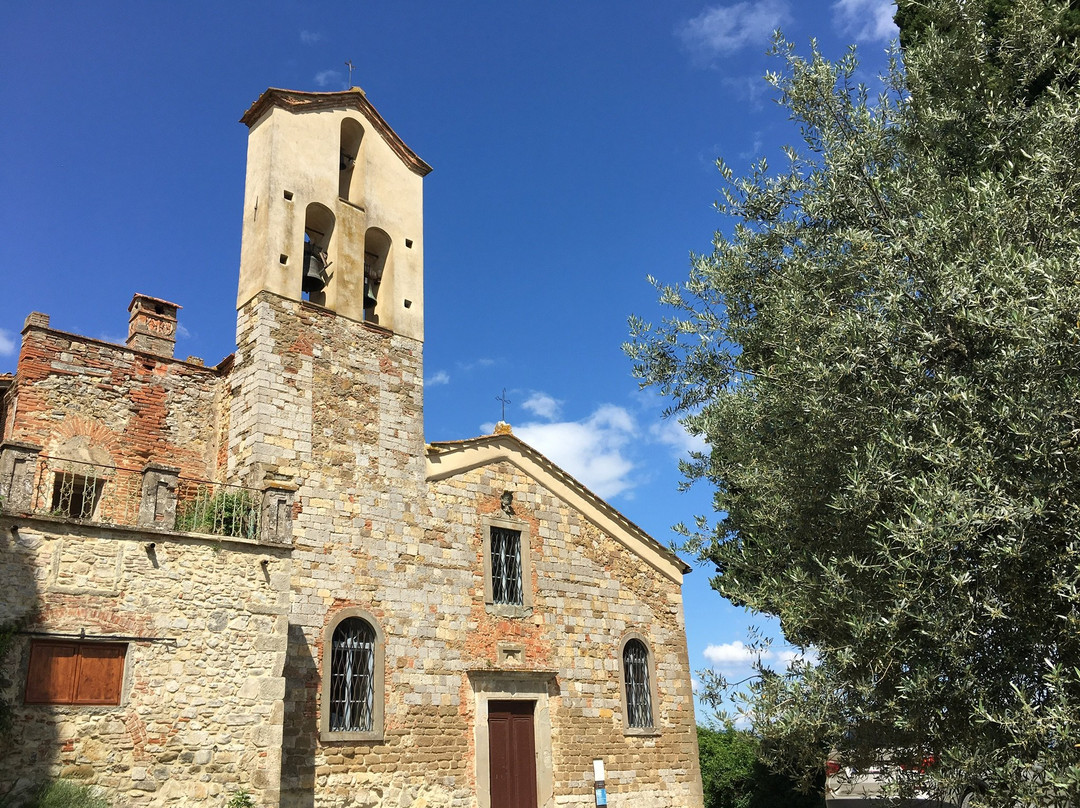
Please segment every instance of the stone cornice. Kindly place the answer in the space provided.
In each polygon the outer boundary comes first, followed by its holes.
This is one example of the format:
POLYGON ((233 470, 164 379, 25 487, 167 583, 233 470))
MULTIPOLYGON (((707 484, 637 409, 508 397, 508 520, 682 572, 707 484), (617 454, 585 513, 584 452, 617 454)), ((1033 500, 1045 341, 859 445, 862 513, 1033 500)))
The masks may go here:
POLYGON ((357 86, 348 90, 336 92, 309 92, 272 88, 266 89, 244 114, 239 121, 251 128, 272 108, 276 107, 293 112, 304 112, 337 109, 354 109, 361 113, 382 136, 392 149, 413 172, 424 177, 433 169, 405 144, 367 99, 364 91, 357 86))

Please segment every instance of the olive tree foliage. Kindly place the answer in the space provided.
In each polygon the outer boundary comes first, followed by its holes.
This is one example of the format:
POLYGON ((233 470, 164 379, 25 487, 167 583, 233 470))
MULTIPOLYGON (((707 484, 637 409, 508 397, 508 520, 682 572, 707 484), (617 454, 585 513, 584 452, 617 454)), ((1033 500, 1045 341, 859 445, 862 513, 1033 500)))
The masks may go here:
POLYGON ((920 4, 949 26, 928 25, 894 62, 876 94, 856 82, 856 53, 830 63, 813 47, 806 58, 778 40, 781 69, 768 77, 802 136, 779 170, 762 160, 741 178, 719 162, 724 188, 719 210, 737 223, 715 236, 713 253, 694 257, 686 281, 659 289, 670 316, 654 325, 632 317, 629 351, 640 379, 670 398, 670 412, 709 447, 683 465, 687 478, 713 485, 716 515, 687 530, 687 543, 717 568, 713 586, 733 602, 778 618, 787 641, 816 651, 816 662, 762 675, 750 684, 743 709, 777 762, 809 774, 831 749, 856 768, 888 759, 897 764, 900 789, 984 787, 974 804, 1003 805, 1066 797, 1080 799, 1080 585, 1080 105, 1075 88, 1080 56, 1057 36, 1066 4, 1018 0, 990 34, 980 0, 929 0, 920 4), (1028 92, 1034 77, 1046 76, 1050 58, 1057 61, 1044 90, 1028 92), (939 762, 922 772, 928 754, 939 762))

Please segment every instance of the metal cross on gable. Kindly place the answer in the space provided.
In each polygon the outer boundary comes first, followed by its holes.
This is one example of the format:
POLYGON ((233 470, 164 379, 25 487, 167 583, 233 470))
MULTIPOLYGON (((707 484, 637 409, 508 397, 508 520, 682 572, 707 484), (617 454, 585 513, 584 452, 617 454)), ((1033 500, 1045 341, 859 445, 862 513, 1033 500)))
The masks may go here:
POLYGON ((506 390, 507 389, 503 388, 501 396, 495 398, 502 403, 502 415, 501 420, 505 423, 506 415, 506 405, 512 403, 506 396, 506 390))

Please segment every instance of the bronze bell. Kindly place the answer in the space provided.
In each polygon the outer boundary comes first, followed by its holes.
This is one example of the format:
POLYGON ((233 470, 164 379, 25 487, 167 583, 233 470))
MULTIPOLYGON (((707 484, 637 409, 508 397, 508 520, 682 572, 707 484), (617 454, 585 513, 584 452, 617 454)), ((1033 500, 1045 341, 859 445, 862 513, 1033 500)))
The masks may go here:
POLYGON ((364 288, 364 309, 374 309, 377 303, 377 298, 374 289, 374 284, 372 280, 369 276, 365 275, 364 288))
POLYGON ((304 271, 302 281, 302 290, 309 293, 322 291, 326 286, 328 279, 326 271, 328 264, 325 260, 325 253, 320 252, 316 246, 310 242, 305 242, 304 249, 304 271))

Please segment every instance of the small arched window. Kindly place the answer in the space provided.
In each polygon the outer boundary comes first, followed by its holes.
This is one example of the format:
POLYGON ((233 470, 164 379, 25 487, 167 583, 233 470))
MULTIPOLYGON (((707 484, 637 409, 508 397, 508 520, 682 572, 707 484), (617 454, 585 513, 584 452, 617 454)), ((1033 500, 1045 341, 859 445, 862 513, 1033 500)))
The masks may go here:
POLYGON ((322 732, 330 738, 375 739, 382 737, 383 709, 383 651, 381 635, 373 623, 359 610, 349 609, 327 628, 324 636, 322 722, 322 732))
POLYGON ((333 635, 329 705, 331 732, 371 732, 373 719, 375 634, 373 628, 364 620, 354 617, 342 621, 337 627, 333 635))
POLYGON ((339 198, 355 203, 360 200, 362 181, 362 168, 358 165, 359 161, 360 147, 364 132, 363 128, 357 120, 350 118, 342 119, 340 134, 339 181, 339 198))
POLYGON ((631 637, 624 642, 622 652, 623 691, 627 730, 653 730, 654 724, 652 689, 652 672, 651 655, 648 647, 642 639, 631 637))

